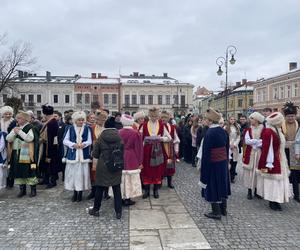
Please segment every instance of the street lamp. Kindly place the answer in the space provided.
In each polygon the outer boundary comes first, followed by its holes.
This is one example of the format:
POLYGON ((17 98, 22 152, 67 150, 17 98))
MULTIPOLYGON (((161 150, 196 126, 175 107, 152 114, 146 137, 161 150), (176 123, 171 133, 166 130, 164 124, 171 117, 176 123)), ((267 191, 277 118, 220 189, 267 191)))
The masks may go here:
POLYGON ((228 59, 230 63, 231 65, 235 64, 236 60, 234 57, 237 51, 236 47, 232 45, 229 45, 226 49, 225 58, 223 57, 219 57, 216 59, 216 63, 218 67, 217 75, 221 76, 223 74, 222 67, 224 63, 225 69, 225 109, 225 117, 227 120, 227 105, 228 107, 227 101, 228 95, 227 91, 228 87, 228 59), (231 56, 231 59, 229 60, 229 56, 231 56))

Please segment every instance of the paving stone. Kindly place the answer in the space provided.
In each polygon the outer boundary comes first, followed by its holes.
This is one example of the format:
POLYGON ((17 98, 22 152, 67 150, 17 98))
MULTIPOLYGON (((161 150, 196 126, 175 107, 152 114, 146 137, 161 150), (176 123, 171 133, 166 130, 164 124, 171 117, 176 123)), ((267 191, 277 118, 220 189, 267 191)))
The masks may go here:
POLYGON ((186 213, 181 213, 183 214, 168 214, 167 216, 169 220, 172 229, 173 228, 197 228, 196 224, 190 216, 190 215, 186 213))
POLYGON ((132 210, 134 209, 130 210, 130 230, 149 229, 153 229, 170 228, 167 218, 164 212, 159 210, 132 210))
POLYGON ((133 250, 151 250, 155 249, 159 250, 162 249, 162 248, 159 236, 132 236, 134 237, 130 237, 130 249, 133 250))

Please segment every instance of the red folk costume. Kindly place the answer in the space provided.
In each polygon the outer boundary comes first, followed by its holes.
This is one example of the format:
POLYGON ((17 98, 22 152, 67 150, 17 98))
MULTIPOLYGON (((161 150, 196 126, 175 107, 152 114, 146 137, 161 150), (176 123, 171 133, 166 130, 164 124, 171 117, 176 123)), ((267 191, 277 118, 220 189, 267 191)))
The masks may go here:
POLYGON ((157 184, 161 184, 162 179, 161 178, 163 175, 166 163, 166 154, 165 150, 163 146, 163 141, 166 142, 172 140, 169 134, 161 121, 157 121, 153 123, 152 121, 147 121, 149 122, 144 123, 141 129, 144 144, 143 149, 143 156, 144 154, 143 163, 143 168, 141 172, 142 181, 144 185, 157 184))

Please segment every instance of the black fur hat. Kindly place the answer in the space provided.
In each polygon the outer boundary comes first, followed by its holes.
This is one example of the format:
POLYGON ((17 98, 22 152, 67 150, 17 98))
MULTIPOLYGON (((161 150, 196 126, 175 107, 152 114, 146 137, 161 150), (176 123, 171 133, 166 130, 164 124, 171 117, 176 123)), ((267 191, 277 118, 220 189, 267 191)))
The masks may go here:
POLYGON ((54 112, 54 108, 52 106, 46 105, 42 105, 42 111, 44 115, 52 115, 54 112))
POLYGON ((299 107, 300 106, 295 106, 294 103, 290 102, 286 102, 282 110, 285 116, 288 115, 292 114, 297 115, 297 110, 299 107))

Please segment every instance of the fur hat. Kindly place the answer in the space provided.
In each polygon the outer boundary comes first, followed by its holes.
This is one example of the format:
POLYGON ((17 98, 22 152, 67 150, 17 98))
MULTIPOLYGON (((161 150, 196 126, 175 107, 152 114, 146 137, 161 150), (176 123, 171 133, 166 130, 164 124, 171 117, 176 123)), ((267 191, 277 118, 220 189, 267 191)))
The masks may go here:
POLYGON ((52 106, 46 105, 42 105, 42 113, 45 115, 52 115, 54 112, 54 108, 52 106))
POLYGON ((103 110, 96 110, 95 113, 96 118, 100 118, 104 120, 106 120, 108 118, 108 114, 107 111, 103 110))
POLYGON ((151 107, 153 108, 149 109, 149 116, 154 115, 158 117, 159 115, 159 109, 155 107, 151 107))
POLYGON ((162 111, 160 115, 160 118, 163 119, 163 118, 170 119, 170 114, 166 111, 162 111))
POLYGON ((284 121, 284 115, 283 117, 282 113, 278 112, 275 112, 273 113, 266 118, 267 123, 270 125, 274 126, 281 125, 284 121))
POLYGON ((259 123, 263 123, 265 118, 264 117, 263 115, 258 112, 256 112, 252 113, 249 117, 250 119, 254 119, 258 121, 259 123))
POLYGON ((17 114, 17 116, 21 116, 22 117, 27 121, 29 122, 31 119, 31 118, 30 114, 24 111, 20 110, 19 110, 17 114))
POLYGON ((219 113, 212 108, 209 108, 206 112, 205 117, 210 120, 214 122, 219 122, 221 118, 222 117, 220 113, 219 113))
POLYGON ((125 126, 132 126, 134 124, 134 120, 132 116, 125 114, 124 113, 121 117, 121 122, 125 128, 125 126))
POLYGON ((13 112, 14 112, 12 107, 8 106, 3 106, 0 110, 1 115, 3 115, 5 113, 9 113, 13 114, 13 112))
POLYGON ((294 105, 294 103, 290 102, 286 102, 282 110, 285 116, 290 115, 292 114, 297 115, 297 110, 299 107, 294 105))
POLYGON ((136 121, 141 118, 144 118, 145 117, 145 113, 142 111, 138 111, 140 112, 135 113, 133 117, 135 121, 136 121))
POLYGON ((82 119, 86 120, 86 113, 83 111, 77 111, 72 114, 72 118, 73 122, 77 121, 78 119, 82 119))

